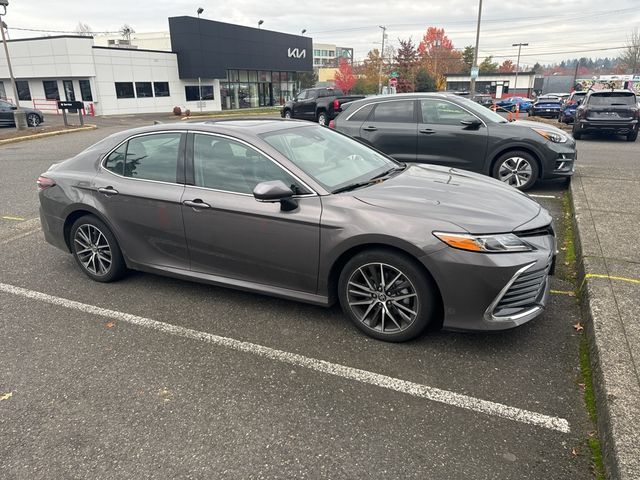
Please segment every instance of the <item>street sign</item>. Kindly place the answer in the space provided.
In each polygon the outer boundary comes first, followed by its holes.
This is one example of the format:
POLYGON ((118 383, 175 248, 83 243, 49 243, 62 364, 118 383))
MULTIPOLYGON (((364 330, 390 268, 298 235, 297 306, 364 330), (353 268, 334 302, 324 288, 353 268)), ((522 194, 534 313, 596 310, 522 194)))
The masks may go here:
POLYGON ((398 72, 392 71, 394 72, 391 72, 390 76, 391 78, 395 78, 399 77, 399 76, 398 72))
POLYGON ((397 86, 398 81, 396 77, 393 77, 389 79, 389 85, 393 87, 397 86))
POLYGON ((84 106, 83 102, 77 101, 58 101, 58 109, 62 110, 77 109, 82 109, 85 107, 84 106))
POLYGON ((479 70, 478 67, 472 67, 471 70, 470 74, 472 79, 474 79, 478 77, 479 70))

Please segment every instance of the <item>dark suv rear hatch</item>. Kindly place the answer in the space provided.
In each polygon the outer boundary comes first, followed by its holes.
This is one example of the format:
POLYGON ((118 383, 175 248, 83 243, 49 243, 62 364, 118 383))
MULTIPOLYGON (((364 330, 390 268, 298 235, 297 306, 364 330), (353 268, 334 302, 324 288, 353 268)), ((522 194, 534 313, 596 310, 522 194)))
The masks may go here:
POLYGON ((606 121, 626 121, 633 120, 636 114, 637 106, 635 94, 631 92, 595 92, 591 94, 587 107, 588 109, 587 117, 589 120, 606 121))

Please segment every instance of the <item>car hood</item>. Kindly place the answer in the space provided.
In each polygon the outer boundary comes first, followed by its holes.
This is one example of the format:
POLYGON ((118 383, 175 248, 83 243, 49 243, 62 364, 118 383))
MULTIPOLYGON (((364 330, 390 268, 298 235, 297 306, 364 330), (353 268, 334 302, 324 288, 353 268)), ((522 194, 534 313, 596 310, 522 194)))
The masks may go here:
POLYGON ((526 224, 528 229, 548 225, 551 221, 550 216, 540 205, 525 194, 492 178, 473 173, 440 166, 420 164, 408 164, 407 168, 401 173, 382 182, 353 192, 354 197, 367 204, 411 215, 422 216, 456 225, 467 232, 476 234, 510 232, 526 224))

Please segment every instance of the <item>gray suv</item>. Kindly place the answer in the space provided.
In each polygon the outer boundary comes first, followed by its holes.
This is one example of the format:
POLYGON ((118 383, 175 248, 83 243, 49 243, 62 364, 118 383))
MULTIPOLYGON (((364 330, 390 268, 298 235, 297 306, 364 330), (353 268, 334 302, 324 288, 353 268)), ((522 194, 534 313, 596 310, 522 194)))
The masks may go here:
POLYGON ((339 131, 347 134, 401 161, 436 164, 459 168, 489 175, 521 190, 529 189, 538 179, 549 179, 573 176, 576 147, 574 139, 559 129, 539 122, 523 121, 510 122, 494 112, 468 99, 456 95, 444 93, 420 93, 370 97, 348 104, 332 125, 339 131))

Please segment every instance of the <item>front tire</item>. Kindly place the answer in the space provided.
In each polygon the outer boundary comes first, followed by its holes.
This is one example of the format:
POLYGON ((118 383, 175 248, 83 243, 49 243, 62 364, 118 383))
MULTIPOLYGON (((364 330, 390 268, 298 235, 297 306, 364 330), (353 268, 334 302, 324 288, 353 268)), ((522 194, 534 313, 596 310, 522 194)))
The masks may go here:
POLYGON ((575 140, 577 140, 581 139, 582 135, 582 131, 581 133, 576 127, 577 123, 578 124, 574 119, 574 124, 572 130, 572 135, 575 140))
POLYGON ((343 310, 355 325, 367 335, 380 340, 392 342, 401 342, 415 338, 424 332, 434 315, 436 303, 435 287, 420 266, 409 257, 393 251, 381 249, 372 249, 357 254, 346 264, 341 273, 338 288, 340 302, 343 310))
POLYGON ((99 282, 112 282, 122 277, 126 271, 126 266, 120 249, 114 235, 104 223, 93 215, 86 215, 76 220, 70 229, 69 242, 73 256, 83 272, 92 279, 99 282))
POLYGON ((33 127, 37 127, 41 122, 40 118, 37 114, 33 113, 29 113, 26 118, 28 126, 33 127))
POLYGON ((284 118, 286 119, 290 119, 292 118, 291 111, 287 109, 287 110, 284 111, 284 118))
POLYGON ((536 160, 530 153, 523 151, 510 151, 499 157, 496 162, 493 169, 492 176, 497 179, 520 190, 526 190, 532 187, 538 178, 539 174, 539 168, 536 160))

